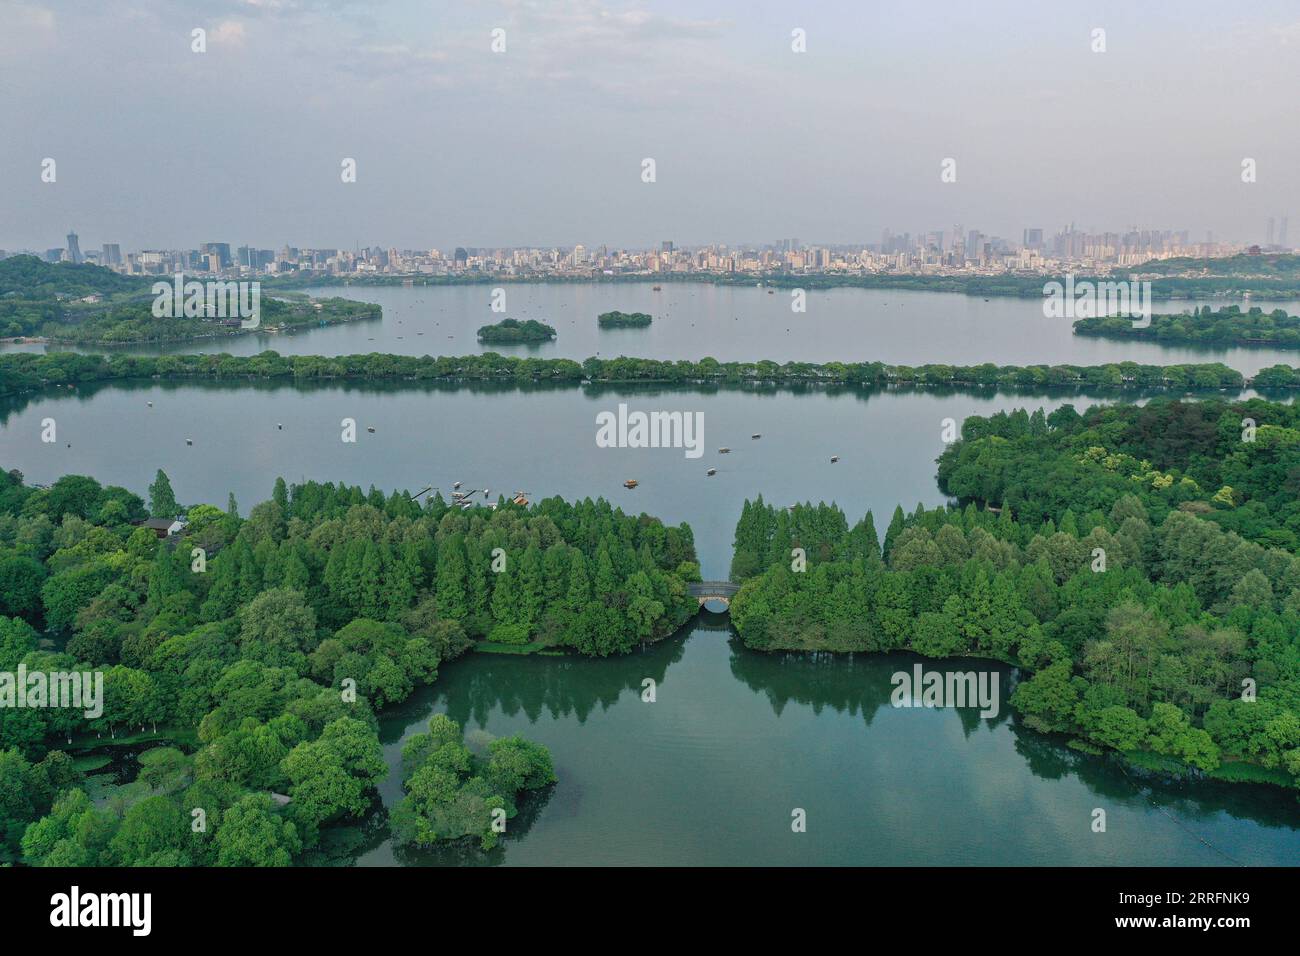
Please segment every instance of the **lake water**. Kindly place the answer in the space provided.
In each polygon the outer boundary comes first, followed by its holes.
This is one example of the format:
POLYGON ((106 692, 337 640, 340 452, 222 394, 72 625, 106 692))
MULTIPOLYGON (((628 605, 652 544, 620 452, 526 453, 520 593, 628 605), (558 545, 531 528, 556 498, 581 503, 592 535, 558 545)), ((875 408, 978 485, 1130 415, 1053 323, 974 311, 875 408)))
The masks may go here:
MULTIPOLYGON (((1021 728, 1007 703, 1013 671, 984 661, 944 660, 943 669, 999 671, 1002 699, 998 717, 982 721, 973 710, 905 709, 890 706, 891 674, 922 661, 913 655, 771 655, 745 650, 720 617, 705 615, 675 638, 626 657, 604 660, 477 655, 443 666, 437 682, 383 717, 381 733, 390 767, 398 767, 402 740, 425 729, 429 714, 442 711, 463 725, 470 740, 521 733, 551 748, 560 782, 548 793, 529 797, 498 848, 488 853, 463 848, 426 851, 391 846, 378 818, 341 856, 364 865, 537 864, 766 865, 1300 865, 1299 811, 1293 793, 1209 782, 1150 784, 1133 779, 1111 761, 1079 754, 1055 739, 1021 728), (1094 808, 1106 810, 1106 833, 1093 833, 1090 825, 1094 808), (791 832, 793 809, 806 811, 806 833, 791 832), (656 681, 656 702, 642 702, 643 679, 656 681)), ((386 807, 401 799, 400 773, 395 768, 380 790, 386 807)))
MULTIPOLYGON (((417 287, 325 287, 306 291, 380 303, 383 319, 283 334, 264 333, 166 346, 169 352, 222 351, 244 356, 271 348, 284 354, 346 354, 376 352, 459 356, 489 350, 476 341, 476 329, 506 317, 544 321, 558 329, 555 341, 539 346, 491 346, 504 354, 584 359, 594 355, 672 359, 712 357, 722 361, 881 361, 893 364, 1099 364, 1128 360, 1152 364, 1222 361, 1248 375, 1273 364, 1300 364, 1300 351, 1247 348, 1168 348, 1153 342, 1121 342, 1073 335, 1070 319, 1045 319, 1040 298, 973 297, 961 294, 844 288, 808 291, 806 313, 792 313, 789 290, 690 282, 665 282, 657 293, 649 282, 504 284, 507 309, 503 314, 491 312, 491 284, 417 287), (596 315, 612 310, 649 312, 655 319, 647 329, 599 330, 596 315)), ((1155 304, 1156 311, 1182 312, 1200 303, 1183 300, 1155 304)), ((1300 315, 1300 302, 1259 302, 1266 312, 1278 307, 1300 315)), ((1214 306, 1251 303, 1225 299, 1206 302, 1214 306)), ((155 354, 153 347, 130 350, 155 354)))
MULTIPOLYGON (((400 740, 423 729, 431 712, 448 712, 477 736, 522 733, 552 748, 561 782, 550 793, 528 799, 499 849, 414 852, 390 846, 381 812, 364 827, 333 831, 326 852, 331 861, 367 864, 626 863, 683 864, 1300 864, 1300 807, 1293 792, 1213 783, 1146 784, 1127 776, 1114 762, 1073 752, 1062 741, 1021 729, 1004 702, 998 718, 982 721, 971 712, 890 708, 890 673, 911 667, 911 656, 763 655, 740 648, 721 617, 705 615, 672 639, 624 658, 605 660, 477 655, 445 665, 437 682, 382 717, 382 736, 392 772, 380 790, 387 807, 400 798, 400 740), (1107 810, 1107 833, 1091 833, 1092 809, 1107 810), (807 833, 790 832, 792 809, 807 811, 807 833), (645 676, 659 684, 655 704, 639 699, 645 676)), ((870 508, 882 532, 895 505, 943 503, 934 476, 943 420, 1017 407, 1087 406, 1089 398, 948 392, 769 392, 554 388, 236 385, 140 383, 54 392, 0 403, 0 464, 42 484, 78 472, 143 493, 159 467, 168 472, 180 501, 219 504, 233 490, 243 511, 269 496, 276 476, 418 490, 431 483, 449 495, 453 480, 497 493, 610 498, 622 508, 692 525, 705 578, 725 578, 742 500, 760 493, 770 502, 836 501, 853 521, 870 508), (704 423, 704 455, 690 460, 681 449, 608 449, 595 446, 595 416, 622 403, 632 409, 700 412, 704 423), (357 444, 340 442, 340 419, 358 422, 357 444), (56 419, 58 442, 40 442, 44 418, 56 419)), ((907 355, 875 350, 867 339, 781 351, 774 342, 718 334, 718 357, 876 357, 894 360, 1104 361, 1077 352, 1113 344, 1064 337, 1059 355, 1020 341, 993 321, 972 356, 951 355, 952 342, 913 331, 907 355), (991 354, 985 336, 1003 342, 1011 354, 991 354)), ((594 313, 651 291, 643 286, 536 287, 584 297, 585 333, 595 340, 594 313)), ((350 326, 276 340, 306 346, 302 351, 365 351, 356 344, 324 345, 363 330, 350 326)), ((1035 306, 1011 300, 985 304, 959 296, 937 296, 975 309, 1035 306)), ((376 297, 430 294, 417 290, 365 290, 376 297)), ((484 289, 432 290, 453 300, 484 289)), ((688 296, 692 287, 665 285, 663 295, 688 296)), ((718 295, 759 297, 749 289, 717 289, 718 295)), ((999 667, 1004 699, 1015 674, 999 667)), ((385 330, 403 313, 386 309, 385 330)), ((1177 361, 1164 349, 1149 361, 1177 361)), ((664 358, 682 354, 665 341, 664 358)))

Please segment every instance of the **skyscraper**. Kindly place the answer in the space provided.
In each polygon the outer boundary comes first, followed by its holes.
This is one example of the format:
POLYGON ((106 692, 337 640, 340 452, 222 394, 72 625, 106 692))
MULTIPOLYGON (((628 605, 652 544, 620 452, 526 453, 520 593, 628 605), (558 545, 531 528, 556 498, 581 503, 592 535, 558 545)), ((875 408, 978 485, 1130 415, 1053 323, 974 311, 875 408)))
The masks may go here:
POLYGON ((116 243, 104 243, 102 250, 101 264, 106 266, 121 265, 122 259, 120 245, 116 243))
POLYGON ((70 232, 67 236, 67 248, 70 261, 76 265, 84 261, 79 245, 78 237, 75 232, 70 232))
POLYGON ((216 255, 218 264, 222 268, 228 268, 232 263, 231 252, 229 243, 217 242, 208 242, 200 244, 199 251, 202 256, 216 255))

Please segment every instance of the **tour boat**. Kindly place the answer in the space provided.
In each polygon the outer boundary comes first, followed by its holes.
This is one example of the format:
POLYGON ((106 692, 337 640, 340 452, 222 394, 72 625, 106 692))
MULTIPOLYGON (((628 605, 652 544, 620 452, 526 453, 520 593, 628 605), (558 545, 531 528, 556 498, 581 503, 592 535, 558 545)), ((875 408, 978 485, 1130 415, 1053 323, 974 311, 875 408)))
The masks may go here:
POLYGON ((709 468, 706 473, 707 476, 712 476, 716 474, 716 468, 709 468))
POLYGON ((636 487, 640 483, 635 479, 628 479, 623 482, 625 488, 631 489, 636 487))
POLYGON ((370 433, 374 433, 376 430, 374 426, 367 426, 367 432, 370 433))
POLYGON ((755 433, 750 436, 754 440, 760 439, 761 438, 761 434, 759 433, 755 433))
POLYGON ((730 447, 723 447, 719 448, 719 454, 728 454, 730 451, 730 447))
POLYGON ((833 455, 830 459, 831 463, 835 463, 839 461, 839 456, 837 455, 833 455))

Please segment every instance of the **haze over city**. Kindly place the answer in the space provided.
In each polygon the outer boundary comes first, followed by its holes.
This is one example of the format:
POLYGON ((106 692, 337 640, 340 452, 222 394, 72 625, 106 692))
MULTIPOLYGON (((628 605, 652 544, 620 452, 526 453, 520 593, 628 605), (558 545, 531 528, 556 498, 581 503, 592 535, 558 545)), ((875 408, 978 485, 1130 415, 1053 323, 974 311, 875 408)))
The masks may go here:
POLYGON ((1187 231, 1193 239, 1265 244, 1266 222, 1300 210, 1295 176, 1300 131, 1284 117, 1300 76, 1300 11, 1285 2, 1240 9, 1204 2, 1128 5, 1001 2, 928 7, 828 3, 806 10, 773 3, 718 5, 703 15, 687 3, 373 3, 361 8, 332 0, 113 0, 91 5, 62 0, 0 1, 0 125, 23 133, 0 141, 0 248, 49 249, 74 228, 92 245, 110 241, 131 249, 189 247, 210 238, 238 244, 406 248, 597 246, 649 248, 670 237, 680 245, 771 242, 790 235, 817 244, 879 243, 884 229, 916 234, 960 224, 1017 242, 1027 228, 1125 232, 1131 228, 1187 231), (940 182, 943 159, 956 159, 956 182, 940 182), (356 159, 356 182, 341 182, 340 163, 356 159), (1244 158, 1257 161, 1256 182, 1241 181, 1244 158), (192 52, 195 28, 206 29, 206 53, 192 52), (57 181, 42 181, 45 158, 57 160, 57 181), (655 182, 642 182, 643 159, 656 160, 655 182), (791 49, 794 30, 805 31, 806 53, 791 49), (1093 30, 1105 29, 1105 52, 1094 52, 1093 30), (492 52, 493 30, 504 30, 504 52, 492 52))

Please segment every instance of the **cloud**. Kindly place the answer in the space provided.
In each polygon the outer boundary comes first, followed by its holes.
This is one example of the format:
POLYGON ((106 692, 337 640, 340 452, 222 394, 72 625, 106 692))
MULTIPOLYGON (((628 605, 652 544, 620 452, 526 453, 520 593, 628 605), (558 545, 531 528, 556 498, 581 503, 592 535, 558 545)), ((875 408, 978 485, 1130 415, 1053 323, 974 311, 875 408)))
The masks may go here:
POLYGON ((244 44, 246 37, 245 25, 241 21, 231 20, 219 22, 210 32, 210 37, 216 43, 223 45, 240 46, 244 44))
POLYGON ((7 27, 11 27, 32 29, 43 32, 52 32, 55 26, 55 19, 53 11, 34 4, 18 3, 12 3, 7 5, 5 13, 7 27))
POLYGON ((20 3, 8 3, 0 11, 3 27, 0 31, 0 54, 15 54, 21 51, 29 51, 34 47, 46 46, 55 40, 57 29, 55 14, 51 10, 34 4, 20 3))
MULTIPOLYGON (((509 40, 511 65, 527 79, 555 94, 579 96, 589 107, 601 98, 622 108, 660 104, 689 93, 704 82, 719 90, 729 71, 718 50, 704 47, 724 36, 733 24, 723 19, 670 16, 639 8, 617 8, 599 0, 576 0, 563 4, 542 4, 526 0, 508 0, 504 5, 509 40)), ((675 108, 683 108, 679 98, 675 108)))
POLYGON ((439 50, 417 49, 406 43, 364 44, 339 60, 338 69, 347 73, 374 81, 397 80, 406 85, 424 81, 442 85, 447 77, 438 68, 449 60, 445 52, 439 50))

